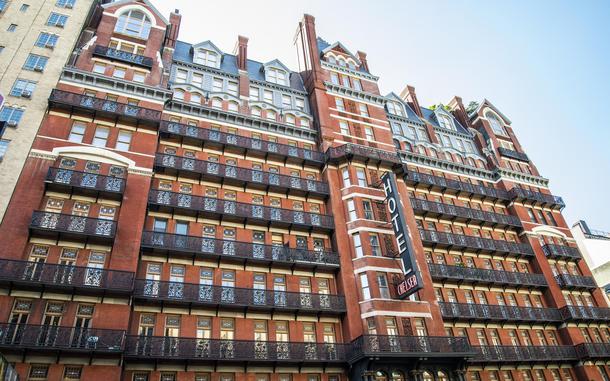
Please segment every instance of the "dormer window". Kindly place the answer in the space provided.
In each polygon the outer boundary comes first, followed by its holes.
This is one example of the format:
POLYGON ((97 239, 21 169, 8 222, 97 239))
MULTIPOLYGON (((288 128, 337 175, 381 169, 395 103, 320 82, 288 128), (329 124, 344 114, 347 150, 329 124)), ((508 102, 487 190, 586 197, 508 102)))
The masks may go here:
POLYGON ((218 53, 210 50, 204 49, 198 49, 195 54, 194 61, 199 64, 216 68, 219 66, 219 58, 218 53))
POLYGON ((452 119, 448 116, 443 114, 438 114, 438 120, 440 127, 451 130, 455 130, 452 119))
POLYGON ((329 63, 336 64, 336 60, 334 56, 329 56, 327 59, 329 63))
POLYGON ((404 116, 404 111, 401 105, 396 102, 390 101, 388 103, 387 101, 387 106, 388 112, 395 115, 404 116))
POLYGON ((115 32, 123 34, 142 39, 147 39, 151 28, 151 21, 141 10, 132 9, 120 15, 115 26, 115 32))
POLYGON ((489 122, 494 133, 500 135, 506 135, 506 132, 504 128, 503 124, 495 114, 491 112, 487 112, 485 115, 486 118, 489 122))
POLYGON ((286 71, 279 69, 270 67, 266 69, 267 77, 267 81, 273 83, 281 85, 286 85, 287 81, 287 75, 286 71))

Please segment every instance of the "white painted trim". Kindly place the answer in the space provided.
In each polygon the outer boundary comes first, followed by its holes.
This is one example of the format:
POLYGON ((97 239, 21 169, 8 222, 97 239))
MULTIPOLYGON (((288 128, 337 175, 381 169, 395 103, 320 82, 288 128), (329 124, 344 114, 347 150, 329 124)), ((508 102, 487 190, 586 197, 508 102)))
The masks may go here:
POLYGON ((364 319, 371 317, 380 316, 409 317, 415 317, 432 318, 432 315, 430 313, 420 312, 393 311, 392 311, 375 310, 370 312, 364 313, 361 314, 361 318, 364 319))
POLYGON ((392 273, 403 274, 403 271, 400 269, 383 267, 373 266, 365 266, 365 267, 354 269, 354 274, 359 274, 363 273, 367 271, 376 271, 392 273))
POLYGON ((351 234, 363 232, 371 232, 385 234, 394 234, 393 230, 389 229, 381 229, 365 227, 358 227, 347 231, 349 232, 346 232, 351 235, 351 234))
MULTIPOLYGON (((389 125, 390 123, 384 120, 368 117, 363 116, 360 114, 352 113, 347 111, 343 111, 338 109, 334 107, 329 107, 329 109, 337 112, 341 112, 349 115, 353 115, 353 116, 365 118, 383 123, 389 125)), ((363 121, 357 121, 357 123, 364 124, 375 127, 382 128, 389 130, 391 129, 388 127, 379 126, 371 123, 361 122, 363 121)), ((351 119, 347 118, 334 114, 332 114, 329 116, 348 121, 354 121, 351 119)))
POLYGON ((381 196, 377 196, 360 193, 350 193, 346 195, 344 195, 342 196, 342 200, 345 200, 354 197, 360 197, 375 200, 384 201, 385 199, 385 197, 381 196))
POLYGON ((547 225, 540 225, 542 226, 537 226, 532 229, 532 233, 540 234, 545 235, 559 236, 565 239, 569 239, 569 238, 566 234, 555 228, 547 225))

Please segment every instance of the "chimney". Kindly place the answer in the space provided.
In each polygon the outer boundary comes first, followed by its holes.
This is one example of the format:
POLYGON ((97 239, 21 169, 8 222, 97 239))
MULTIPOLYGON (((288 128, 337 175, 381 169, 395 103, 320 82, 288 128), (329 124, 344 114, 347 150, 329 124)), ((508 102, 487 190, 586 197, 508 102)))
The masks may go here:
POLYGON ((367 60, 367 56, 365 52, 359 51, 358 50, 357 55, 359 60, 360 60, 362 68, 367 72, 370 73, 367 60))
POLYGON ((170 13, 169 24, 167 27, 166 39, 165 43, 166 47, 175 48, 176 41, 178 37, 181 21, 181 16, 178 9, 176 9, 170 13))
POLYGON ((458 96, 454 96, 452 100, 450 101, 449 105, 452 109, 452 113, 465 128, 471 127, 470 121, 467 114, 466 110, 463 104, 462 98, 458 96))
POLYGON ((237 44, 235 48, 234 54, 236 55, 238 68, 239 70, 246 71, 247 69, 247 50, 248 38, 240 35, 238 38, 237 44))
POLYGON ((416 95, 415 90, 413 86, 407 85, 402 91, 400 95, 402 99, 406 101, 416 114, 421 118, 423 118, 423 115, 420 108, 416 95))

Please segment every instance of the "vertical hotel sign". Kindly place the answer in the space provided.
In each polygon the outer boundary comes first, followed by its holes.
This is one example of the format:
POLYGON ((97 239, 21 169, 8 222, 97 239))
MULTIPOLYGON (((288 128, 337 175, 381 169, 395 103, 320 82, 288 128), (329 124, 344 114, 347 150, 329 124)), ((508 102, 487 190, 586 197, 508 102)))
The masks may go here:
POLYGON ((391 217, 391 222, 399 254, 402 261, 404 274, 404 279, 396 285, 398 296, 403 299, 423 288, 421 277, 418 271, 416 262, 414 257, 413 246, 409 236, 405 219, 403 207, 397 188, 396 179, 393 172, 386 172, 381 179, 391 217))

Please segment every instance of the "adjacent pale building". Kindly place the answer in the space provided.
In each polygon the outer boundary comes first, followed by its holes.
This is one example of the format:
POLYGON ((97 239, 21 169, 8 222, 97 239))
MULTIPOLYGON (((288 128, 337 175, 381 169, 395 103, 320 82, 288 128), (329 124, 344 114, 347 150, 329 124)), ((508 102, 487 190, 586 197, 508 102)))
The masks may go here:
POLYGON ((592 229, 591 230, 585 221, 581 220, 574 224, 571 230, 579 248, 585 260, 589 266, 594 277, 598 285, 606 290, 607 295, 610 288, 610 232, 606 232, 592 229))

